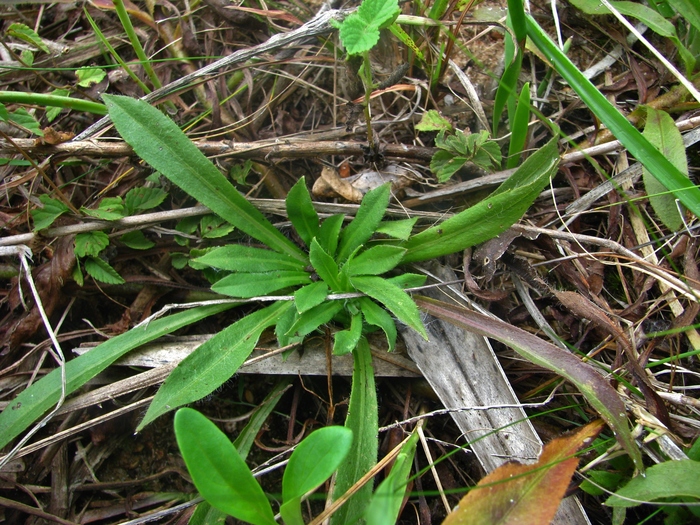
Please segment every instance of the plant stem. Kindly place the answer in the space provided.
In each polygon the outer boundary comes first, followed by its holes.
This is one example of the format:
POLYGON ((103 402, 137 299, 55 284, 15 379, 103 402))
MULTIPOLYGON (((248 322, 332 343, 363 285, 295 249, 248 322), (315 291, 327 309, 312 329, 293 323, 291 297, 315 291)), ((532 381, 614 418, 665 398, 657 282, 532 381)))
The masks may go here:
POLYGON ((29 104, 41 106, 49 106, 69 108, 81 111, 103 115, 107 114, 107 108, 103 104, 69 97, 47 94, 6 91, 0 91, 0 103, 8 103, 29 104))
POLYGON ((360 72, 365 91, 364 103, 363 101, 365 118, 367 126, 367 134, 369 146, 372 152, 375 153, 375 145, 373 131, 371 123, 370 100, 373 87, 371 71, 371 66, 369 58, 369 52, 363 52, 363 63, 360 72))

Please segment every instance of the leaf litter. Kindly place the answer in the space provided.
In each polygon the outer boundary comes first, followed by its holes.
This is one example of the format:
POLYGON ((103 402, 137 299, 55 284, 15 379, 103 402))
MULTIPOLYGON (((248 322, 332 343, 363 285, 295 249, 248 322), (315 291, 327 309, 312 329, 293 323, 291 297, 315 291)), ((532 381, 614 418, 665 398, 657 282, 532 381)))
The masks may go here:
MULTIPOLYGON (((467 289, 480 290, 478 302, 508 324, 546 337, 514 289, 512 274, 524 280, 535 306, 558 340, 595 367, 611 386, 624 391, 640 433, 650 442, 660 433, 671 440, 653 442, 655 460, 667 457, 669 447, 683 448, 698 442, 697 401, 662 394, 691 393, 696 384, 697 314, 697 238, 687 227, 693 217, 666 197, 663 211, 646 199, 641 181, 619 187, 602 196, 588 212, 570 218, 562 211, 582 194, 605 181, 604 175, 625 169, 626 154, 621 153, 563 165, 549 195, 542 195, 526 216, 534 231, 523 237, 504 232, 507 241, 485 260, 474 258, 465 269, 460 255, 447 255, 443 261, 468 277, 467 289), (649 243, 656 258, 645 263, 625 257, 625 250, 641 250, 649 243), (583 236, 603 238, 607 246, 588 245, 583 236)), ((71 210, 97 209, 105 198, 125 198, 134 188, 160 188, 170 195, 156 210, 188 210, 197 203, 130 156, 110 154, 105 140, 90 157, 37 141, 42 126, 66 135, 83 133, 100 115, 72 109, 2 101, 17 118, 2 134, 2 245, 29 244, 34 256, 34 277, 42 303, 62 341, 73 346, 118 335, 168 304, 187 302, 210 286, 196 265, 176 266, 177 258, 211 246, 198 216, 185 234, 184 216, 138 227, 150 241, 142 251, 118 239, 130 229, 120 226, 106 228, 111 243, 99 253, 100 268, 111 270, 126 282, 102 282, 76 254, 70 226, 85 221, 71 210), (32 231, 35 210, 62 210, 51 224, 50 234, 32 231)), ((282 199, 302 175, 317 182, 329 165, 345 158, 343 145, 364 140, 361 121, 355 120, 337 79, 345 74, 340 51, 334 54, 327 33, 281 49, 270 49, 256 59, 172 93, 163 107, 199 143, 224 139, 260 147, 295 141, 329 141, 336 146, 319 156, 302 153, 279 159, 259 156, 239 188, 250 197, 282 199)), ((133 437, 142 397, 152 395, 152 387, 111 392, 111 401, 59 415, 37 435, 40 440, 67 429, 65 437, 46 447, 23 453, 2 476, 3 519, 10 524, 40 514, 18 486, 44 487, 34 494, 51 515, 69 522, 123 522, 135 513, 148 517, 184 501, 193 490, 173 443, 171 422, 155 423, 133 437)), ((0 67, 1 91, 51 94, 54 89, 66 89, 72 98, 102 103, 101 93, 145 96, 104 50, 107 41, 140 79, 147 74, 127 44, 111 3, 90 2, 84 12, 75 3, 34 3, 0 8, 7 21, 25 25, 24 38, 8 33, 0 67), (99 42, 87 21, 86 12, 98 23, 105 41, 99 42)), ((250 48, 312 19, 319 6, 280 2, 272 9, 256 3, 234 10, 211 0, 192 13, 184 3, 125 4, 156 74, 164 86, 242 48, 250 48)), ((422 229, 478 201, 482 195, 448 190, 480 174, 468 165, 449 181, 443 198, 421 206, 420 199, 437 185, 427 162, 410 156, 414 148, 435 146, 435 133, 415 131, 421 113, 438 109, 456 129, 479 130, 466 90, 457 77, 445 76, 428 100, 425 69, 416 61, 399 84, 408 86, 373 98, 373 116, 380 143, 402 145, 405 155, 394 150, 391 160, 411 175, 395 188, 394 203, 419 202, 417 209, 404 208, 405 217, 417 216, 422 229)), ((25 290, 17 261, 4 256, 0 364, 1 408, 10 409, 18 394, 53 368, 41 318, 25 290)), ((343 422, 349 394, 348 381, 330 376, 326 379, 299 377, 256 438, 251 462, 263 465, 279 447, 288 448, 310 427, 343 422)), ((483 473, 465 452, 446 454, 460 442, 459 431, 447 416, 434 416, 425 429, 440 482, 425 474, 415 479, 405 519, 426 523, 440 521, 446 513, 429 494, 441 486, 453 508, 463 488, 474 486, 483 473)), ((505 346, 496 350, 521 401, 536 404, 556 392, 545 408, 529 410, 543 440, 587 424, 593 413, 559 377, 518 358, 505 346)), ((622 107, 636 100, 690 122, 696 115, 684 100, 653 98, 672 81, 632 54, 629 67, 615 62, 599 86, 622 107)), ((238 376, 199 406, 233 438, 274 385, 274 379, 253 380, 238 376)), ((380 414, 385 424, 415 417, 426 407, 441 408, 423 382, 378 378, 380 414)), ((504 29, 475 22, 459 29, 470 47, 457 50, 461 63, 483 79, 498 72, 492 56, 479 56, 482 49, 500 57, 504 29)), ((583 148, 599 130, 565 84, 553 83, 544 107, 583 148)), ((598 19, 590 26, 570 7, 566 9, 572 33, 586 35, 586 43, 573 45, 580 69, 587 69, 614 44, 601 30, 614 22, 598 19)), ((604 430, 595 447, 597 480, 611 473, 632 477, 633 467, 615 458, 611 436, 604 430)), ((188 328, 181 336, 216 333, 240 317, 234 308, 188 328)), ((147 373, 111 365, 81 395, 147 373)), ((364 192, 335 177, 322 197, 329 206, 336 199, 356 201, 364 192)), ((407 60, 404 49, 383 32, 380 38, 388 69, 407 60)), ((610 521, 605 495, 585 504, 592 521, 610 521)), ((376 170, 384 181, 383 164, 354 155, 348 159, 352 171, 376 170)), ((222 155, 214 159, 224 175, 239 169, 240 158, 222 155)), ((692 181, 698 164, 697 145, 686 149, 692 181)), ((558 478, 558 487, 568 486, 573 459, 557 464, 568 471, 558 478)), ((667 493, 630 486, 627 493, 657 498, 667 493)), ((529 136, 530 146, 542 146, 542 126, 529 136)), ((490 87, 480 87, 484 107, 489 111, 490 87)), ((320 333, 321 346, 333 347, 328 334, 320 333)), ((279 486, 273 475, 264 482, 270 491, 279 486)), ((373 56, 379 75, 384 74, 381 57, 373 56)), ((544 65, 533 57, 532 70, 541 73, 544 65)), ((272 349, 276 343, 264 334, 262 344, 272 349)), ((419 467, 427 467, 426 456, 416 455, 419 467)), ((428 29, 419 36, 427 42, 433 37, 428 29)), ((283 210, 275 218, 285 229, 283 210)), ((232 233, 245 243, 250 242, 241 232, 232 233)))

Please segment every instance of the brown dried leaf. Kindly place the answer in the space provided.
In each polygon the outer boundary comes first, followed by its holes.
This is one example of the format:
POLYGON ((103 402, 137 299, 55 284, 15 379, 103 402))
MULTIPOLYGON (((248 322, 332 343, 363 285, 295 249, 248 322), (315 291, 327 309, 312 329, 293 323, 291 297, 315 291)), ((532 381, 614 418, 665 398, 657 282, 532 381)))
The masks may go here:
POLYGON ((530 465, 511 463, 503 465, 481 480, 475 489, 471 490, 460 502, 458 508, 447 516, 442 525, 495 524, 542 525, 551 522, 568 487, 572 476, 578 464, 578 460, 574 455, 579 449, 592 441, 604 426, 602 420, 596 420, 570 436, 554 440, 545 446, 537 463, 530 465))

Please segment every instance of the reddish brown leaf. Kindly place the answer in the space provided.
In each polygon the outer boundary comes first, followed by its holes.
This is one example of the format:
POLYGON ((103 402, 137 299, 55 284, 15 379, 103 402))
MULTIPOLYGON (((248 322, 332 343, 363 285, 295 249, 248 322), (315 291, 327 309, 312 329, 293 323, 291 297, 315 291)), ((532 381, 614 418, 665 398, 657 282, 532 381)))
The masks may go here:
POLYGON ((495 524, 543 525, 551 522, 568 487, 572 476, 578 464, 578 460, 574 455, 579 449, 592 441, 603 427, 603 421, 597 420, 587 425, 571 436, 556 439, 545 446, 537 463, 530 465, 511 463, 503 465, 481 480, 475 489, 471 490, 460 502, 458 508, 445 519, 442 525, 495 524))

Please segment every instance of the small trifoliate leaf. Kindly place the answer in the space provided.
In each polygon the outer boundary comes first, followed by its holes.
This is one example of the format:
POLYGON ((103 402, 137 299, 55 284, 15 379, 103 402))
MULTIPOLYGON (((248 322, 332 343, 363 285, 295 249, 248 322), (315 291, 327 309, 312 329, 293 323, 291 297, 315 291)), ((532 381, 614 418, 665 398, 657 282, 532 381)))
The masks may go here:
POLYGON ((252 162, 249 158, 242 164, 234 164, 229 171, 229 175, 232 180, 241 186, 245 186, 250 185, 245 181, 250 172, 252 168, 252 162))
POLYGON ((105 248, 109 245, 109 237, 104 232, 98 231, 92 232, 85 232, 77 234, 75 240, 75 254, 79 257, 91 256, 95 257, 105 248))
POLYGON ((77 85, 81 87, 87 88, 94 84, 101 82, 106 76, 106 72, 102 68, 88 67, 81 67, 75 71, 78 81, 77 85))
POLYGON ((97 209, 93 209, 81 208, 81 211, 90 216, 104 220, 117 220, 126 216, 124 205, 121 197, 109 197, 102 199, 97 209))
POLYGON ((108 284, 123 284, 125 281, 108 263, 97 257, 88 257, 84 263, 86 272, 96 280, 108 284))
POLYGON ((134 230, 136 231, 129 232, 125 234, 120 237, 120 241, 130 248, 138 250, 146 250, 151 248, 155 246, 155 243, 147 238, 146 237, 141 230, 134 230))
MULTIPOLYGON (((52 122, 60 113, 64 108, 53 106, 47 106, 45 115, 48 122, 52 122)), ((51 94, 57 96, 68 97, 70 94, 70 90, 66 89, 54 89, 51 94)))
POLYGON ((43 136, 44 135, 38 122, 28 111, 23 108, 19 108, 9 115, 9 120, 24 128, 37 136, 43 136))
POLYGON ((452 131, 453 128, 451 122, 440 115, 438 111, 434 110, 429 110, 423 114, 419 123, 415 125, 415 129, 419 131, 452 131))
POLYGON ((82 287, 84 284, 84 277, 81 268, 80 263, 76 263, 72 272, 72 277, 78 286, 82 287))
POLYGON ((200 230, 203 238, 218 238, 223 237, 232 232, 234 228, 231 224, 215 215, 205 215, 200 222, 200 230))
POLYGON ((134 212, 146 210, 154 208, 162 203, 167 196, 167 192, 159 188, 143 187, 138 187, 130 190, 125 197, 125 205, 129 215, 133 214, 134 212))
POLYGON ((36 32, 27 25, 19 23, 13 23, 7 28, 6 34, 13 37, 28 43, 34 46, 38 49, 46 53, 50 53, 49 49, 36 32))
POLYGON ((69 209, 65 204, 58 200, 52 198, 47 195, 40 195, 39 199, 43 205, 43 208, 35 208, 30 212, 34 222, 34 230, 37 231, 47 228, 61 215, 69 211, 69 209))

